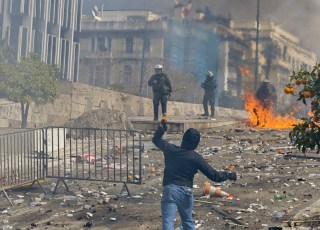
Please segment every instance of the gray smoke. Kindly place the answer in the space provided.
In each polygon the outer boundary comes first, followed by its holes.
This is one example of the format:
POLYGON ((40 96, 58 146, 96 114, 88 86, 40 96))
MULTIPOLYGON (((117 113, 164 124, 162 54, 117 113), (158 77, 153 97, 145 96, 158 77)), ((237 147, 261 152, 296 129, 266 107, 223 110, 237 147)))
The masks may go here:
MULTIPOLYGON (((320 4, 320 0, 260 0, 260 21, 269 21, 274 22, 291 33, 299 38, 303 47, 320 55, 320 46, 317 38, 320 34, 320 15, 319 17, 320 4)), ((213 13, 227 17, 231 16, 235 22, 242 22, 255 21, 257 12, 257 0, 202 0, 199 7, 209 6, 213 13)))

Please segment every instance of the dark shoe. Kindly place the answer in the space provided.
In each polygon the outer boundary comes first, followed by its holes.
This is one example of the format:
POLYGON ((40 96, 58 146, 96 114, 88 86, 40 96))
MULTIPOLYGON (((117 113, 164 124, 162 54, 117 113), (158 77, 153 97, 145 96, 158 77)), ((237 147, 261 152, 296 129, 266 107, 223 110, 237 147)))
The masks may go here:
POLYGON ((205 114, 201 114, 201 116, 209 116, 209 114, 203 113, 205 114))
POLYGON ((214 118, 214 114, 211 114, 210 117, 213 118, 214 118))

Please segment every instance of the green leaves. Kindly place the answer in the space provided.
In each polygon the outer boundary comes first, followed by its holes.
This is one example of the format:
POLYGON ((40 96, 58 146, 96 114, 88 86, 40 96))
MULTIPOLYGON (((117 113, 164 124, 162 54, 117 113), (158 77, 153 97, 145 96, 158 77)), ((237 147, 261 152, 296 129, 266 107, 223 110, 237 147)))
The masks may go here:
POLYGON ((16 102, 29 103, 33 102, 37 105, 45 104, 49 102, 53 102, 56 97, 58 96, 57 85, 55 78, 56 69, 52 67, 41 61, 36 55, 32 54, 29 58, 23 58, 16 66, 7 64, 0 65, 0 71, 4 74, 0 80, 1 87, 4 91, 10 100, 16 102))
MULTIPOLYGON (((21 103, 22 107, 26 106, 33 102, 37 105, 41 105, 54 102, 54 101, 58 96, 57 80, 56 79, 58 71, 55 67, 49 65, 41 61, 39 57, 35 54, 31 54, 30 57, 22 58, 20 62, 16 65, 6 64, 0 64, 0 88, 11 101, 21 103)), ((25 112, 23 108, 22 109, 22 116, 29 114, 27 108, 25 112)), ((22 117, 22 121, 24 118, 22 117)))
POLYGON ((309 71, 302 69, 298 72, 293 72, 290 78, 290 85, 296 85, 299 90, 298 97, 297 101, 301 101, 304 105, 310 107, 309 117, 301 117, 302 122, 300 124, 296 124, 292 130, 289 134, 290 139, 294 140, 294 143, 298 149, 305 153, 309 150, 317 150, 317 153, 320 153, 320 104, 320 63, 316 63, 316 64, 311 71, 309 71), (301 85, 296 82, 300 81, 301 85))

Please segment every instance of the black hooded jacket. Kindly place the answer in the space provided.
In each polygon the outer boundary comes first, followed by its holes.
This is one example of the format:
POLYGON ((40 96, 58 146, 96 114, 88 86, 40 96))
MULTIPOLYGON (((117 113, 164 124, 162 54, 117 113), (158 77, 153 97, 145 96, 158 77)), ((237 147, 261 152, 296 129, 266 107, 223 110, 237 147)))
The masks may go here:
POLYGON ((154 135, 152 141, 159 149, 163 151, 164 156, 165 160, 165 166, 163 180, 163 186, 171 184, 179 185, 184 186, 193 187, 193 182, 194 176, 199 170, 207 177, 211 180, 217 182, 222 182, 229 179, 229 174, 226 172, 219 172, 212 168, 203 157, 194 150, 198 145, 200 141, 200 133, 195 129, 191 128, 186 131, 184 135, 182 140, 181 147, 171 144, 164 140, 162 140, 162 135, 163 137, 165 131, 163 127, 159 126, 154 135))

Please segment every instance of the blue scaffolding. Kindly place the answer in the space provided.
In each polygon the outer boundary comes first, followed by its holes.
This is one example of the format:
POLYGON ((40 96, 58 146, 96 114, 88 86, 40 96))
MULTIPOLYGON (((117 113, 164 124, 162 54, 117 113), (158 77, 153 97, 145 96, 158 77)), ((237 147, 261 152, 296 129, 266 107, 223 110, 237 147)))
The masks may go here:
POLYGON ((204 73, 209 70, 210 70, 217 74, 218 60, 218 49, 220 40, 218 35, 212 31, 198 24, 169 20, 166 36, 165 55, 165 59, 170 61, 170 63, 175 68, 184 72, 190 72, 191 74, 199 77, 199 81, 202 81, 204 77, 204 73))

